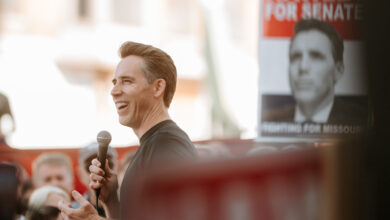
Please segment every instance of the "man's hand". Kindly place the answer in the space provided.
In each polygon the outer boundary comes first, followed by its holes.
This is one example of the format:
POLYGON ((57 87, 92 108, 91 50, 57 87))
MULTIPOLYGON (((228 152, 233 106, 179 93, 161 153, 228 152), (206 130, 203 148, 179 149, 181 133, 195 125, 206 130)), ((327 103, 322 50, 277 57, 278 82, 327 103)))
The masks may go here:
POLYGON ((95 190, 101 188, 99 199, 102 203, 108 217, 115 218, 119 216, 119 201, 117 192, 118 188, 118 182, 116 173, 110 169, 108 163, 107 159, 104 172, 101 168, 101 164, 97 158, 93 159, 89 168, 90 174, 90 182, 89 187, 95 190))
POLYGON ((71 208, 71 204, 66 202, 62 200, 58 202, 58 207, 61 211, 61 216, 66 220, 72 219, 73 220, 86 220, 105 219, 101 217, 100 217, 94 207, 78 192, 74 190, 72 192, 72 196, 76 201, 80 203, 81 207, 79 209, 75 209, 71 208))

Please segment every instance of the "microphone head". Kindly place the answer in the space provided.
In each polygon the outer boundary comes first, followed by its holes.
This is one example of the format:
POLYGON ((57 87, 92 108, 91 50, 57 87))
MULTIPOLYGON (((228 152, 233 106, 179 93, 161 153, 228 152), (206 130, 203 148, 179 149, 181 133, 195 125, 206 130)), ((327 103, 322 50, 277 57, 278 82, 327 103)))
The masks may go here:
POLYGON ((111 136, 109 132, 104 130, 102 131, 100 131, 97 136, 97 141, 99 144, 99 145, 103 144, 104 145, 108 145, 111 141, 111 136))

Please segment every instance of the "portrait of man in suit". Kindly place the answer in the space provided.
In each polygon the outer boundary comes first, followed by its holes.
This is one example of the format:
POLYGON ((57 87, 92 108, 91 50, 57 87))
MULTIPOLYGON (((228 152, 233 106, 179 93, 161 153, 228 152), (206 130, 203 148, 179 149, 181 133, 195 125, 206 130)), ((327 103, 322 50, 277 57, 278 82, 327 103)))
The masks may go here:
MULTIPOLYGON (((345 124, 360 124, 367 119, 367 112, 364 107, 357 102, 352 102, 346 97, 339 97, 335 95, 335 85, 342 78, 344 71, 344 61, 343 57, 344 49, 344 44, 343 39, 333 26, 326 22, 316 19, 302 19, 295 24, 294 29, 294 34, 290 41, 288 55, 289 60, 288 69, 288 78, 292 96, 282 98, 285 100, 279 100, 278 108, 268 109, 262 112, 262 121, 282 121, 305 122, 322 123, 345 124)), ((268 102, 264 97, 263 103, 268 102)))

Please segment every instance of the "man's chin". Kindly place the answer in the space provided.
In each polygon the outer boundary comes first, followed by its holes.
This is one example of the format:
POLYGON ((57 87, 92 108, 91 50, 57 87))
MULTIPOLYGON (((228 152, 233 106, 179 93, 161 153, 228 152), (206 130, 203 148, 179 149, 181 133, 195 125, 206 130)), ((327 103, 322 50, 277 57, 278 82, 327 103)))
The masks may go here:
POLYGON ((124 126, 129 126, 126 124, 128 124, 127 120, 119 118, 119 123, 124 126))
POLYGON ((125 118, 123 119, 119 118, 119 123, 124 126, 131 127, 132 123, 131 121, 125 118))
POLYGON ((295 99, 297 103, 305 104, 309 104, 316 103, 318 98, 312 95, 308 94, 300 94, 298 95, 294 95, 294 99, 295 99))

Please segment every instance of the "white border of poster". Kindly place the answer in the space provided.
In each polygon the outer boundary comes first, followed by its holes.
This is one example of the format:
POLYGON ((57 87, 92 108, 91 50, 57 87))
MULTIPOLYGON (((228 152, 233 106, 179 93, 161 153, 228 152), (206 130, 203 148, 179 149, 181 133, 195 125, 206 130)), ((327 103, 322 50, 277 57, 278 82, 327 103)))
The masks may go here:
MULTIPOLYGON (((363 56, 363 44, 361 40, 360 28, 363 19, 362 2, 357 0, 260 0, 259 66, 260 72, 259 78, 258 119, 258 136, 260 141, 296 141, 335 140, 347 136, 361 134, 367 127, 369 120, 367 93, 365 74, 365 66, 363 56), (342 39, 343 43, 343 51, 341 59, 342 69, 335 67, 339 74, 331 72, 333 79, 323 77, 321 84, 315 82, 320 74, 318 69, 323 68, 326 57, 319 61, 315 50, 310 45, 326 47, 324 43, 311 37, 308 41, 307 33, 314 30, 309 27, 294 35, 294 27, 300 20, 313 20, 313 19, 332 26, 342 39), (293 64, 299 62, 298 66, 303 66, 305 61, 310 62, 307 70, 294 70, 293 64), (308 120, 305 114, 307 109, 311 110, 313 119, 308 120), (290 46, 294 36, 294 54, 290 46), (317 107, 312 103, 320 103, 321 107, 317 107), (303 46, 297 46, 301 40, 303 46), (315 59, 321 64, 314 64, 315 59), (333 81, 333 85, 326 82, 333 81), (323 101, 325 96, 328 101, 323 101), (309 77, 300 76, 305 74, 309 77)), ((329 50, 334 58, 332 65, 340 64, 339 60, 335 60, 335 41, 330 40, 330 36, 319 30, 313 29, 328 39, 329 50)))

